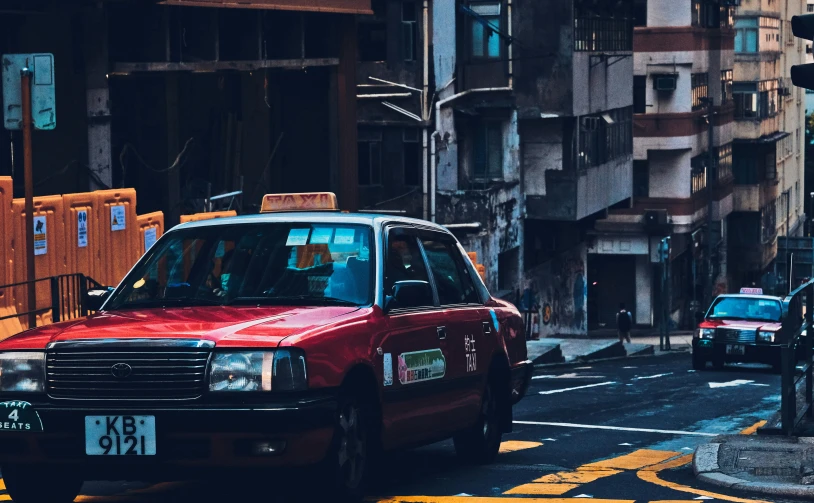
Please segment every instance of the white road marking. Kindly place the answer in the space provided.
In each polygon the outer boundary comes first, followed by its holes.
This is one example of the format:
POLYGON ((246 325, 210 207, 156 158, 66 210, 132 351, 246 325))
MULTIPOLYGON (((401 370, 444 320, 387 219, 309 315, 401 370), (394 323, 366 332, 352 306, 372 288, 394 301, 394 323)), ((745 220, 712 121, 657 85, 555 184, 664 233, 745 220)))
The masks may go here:
POLYGON ((755 386, 765 387, 769 387, 770 385, 771 384, 755 383, 750 383, 750 385, 755 386))
POLYGON ((710 500, 715 499, 707 496, 701 496, 699 497, 694 498, 694 500, 710 500))
POLYGON ((513 421, 514 424, 537 426, 545 426, 590 429, 634 432, 651 433, 658 433, 676 435, 683 435, 713 437, 720 436, 720 433, 711 433, 687 431, 638 428, 613 426, 579 424, 573 423, 539 422, 531 421, 513 421))
POLYGON ((555 439, 551 438, 548 438, 544 439, 541 440, 545 441, 551 441, 549 442, 558 441, 555 439))
POLYGON ((602 379, 606 376, 598 376, 582 375, 575 373, 568 373, 570 374, 554 375, 547 375, 535 376, 531 378, 535 380, 538 379, 602 379))
POLYGON ((634 444, 628 443, 622 443, 617 445, 621 446, 631 446, 634 444))
POLYGON ((584 367, 576 367, 575 369, 577 370, 581 370, 592 369, 592 366, 586 366, 584 367))
POLYGON ((595 387, 611 385, 616 384, 616 382, 611 381, 607 382, 599 383, 587 385, 568 388, 554 390, 544 391, 539 392, 540 395, 547 395, 560 393, 570 391, 595 387))
POLYGON ((656 374, 658 375, 646 376, 636 377, 631 380, 639 380, 654 379, 666 376, 672 375, 674 373, 672 372, 668 372, 670 373, 656 374))
POLYGON ((710 382, 709 387, 714 389, 717 388, 731 387, 735 387, 747 384, 750 384, 754 382, 753 380, 733 380, 733 381, 721 383, 714 382, 710 382))
POLYGON ((576 498, 594 498, 592 497, 594 496, 585 494, 581 494, 576 496, 574 497, 576 498))
POLYGON ((625 369, 635 369, 639 367, 634 366, 626 366, 622 368, 625 369))

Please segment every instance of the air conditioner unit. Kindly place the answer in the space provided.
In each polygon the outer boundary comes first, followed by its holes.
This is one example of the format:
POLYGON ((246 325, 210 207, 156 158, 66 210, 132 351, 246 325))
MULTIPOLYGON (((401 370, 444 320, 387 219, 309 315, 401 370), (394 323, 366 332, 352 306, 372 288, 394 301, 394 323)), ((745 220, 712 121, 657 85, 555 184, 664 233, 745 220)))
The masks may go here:
POLYGON ((600 117, 595 117, 582 117, 581 122, 582 130, 587 132, 592 131, 599 129, 600 125, 600 117))
POLYGON ((654 89, 661 92, 671 92, 676 90, 677 86, 678 74, 664 74, 660 75, 653 75, 654 89))
POLYGON ((669 224, 668 214, 666 209, 659 209, 655 210, 645 210, 644 223, 645 228, 649 230, 654 230, 662 228, 669 224))

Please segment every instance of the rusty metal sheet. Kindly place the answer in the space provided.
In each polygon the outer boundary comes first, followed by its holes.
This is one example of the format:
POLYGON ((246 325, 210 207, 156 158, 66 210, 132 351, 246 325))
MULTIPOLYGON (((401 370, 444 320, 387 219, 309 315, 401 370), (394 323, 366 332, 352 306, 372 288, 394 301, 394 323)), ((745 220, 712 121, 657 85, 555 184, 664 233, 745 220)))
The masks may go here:
POLYGON ((371 6, 371 0, 162 0, 158 3, 166 5, 210 7, 245 8, 282 10, 352 14, 373 14, 371 6))

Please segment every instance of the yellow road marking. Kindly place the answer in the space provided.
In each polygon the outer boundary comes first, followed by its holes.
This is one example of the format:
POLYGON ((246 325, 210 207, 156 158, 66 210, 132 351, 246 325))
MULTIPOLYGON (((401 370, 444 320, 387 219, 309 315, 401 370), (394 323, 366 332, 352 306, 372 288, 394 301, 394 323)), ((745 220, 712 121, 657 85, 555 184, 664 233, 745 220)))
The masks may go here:
POLYGON ((684 492, 701 496, 711 497, 715 499, 737 503, 769 503, 761 500, 739 498, 697 489, 676 483, 663 480, 658 477, 659 472, 665 470, 680 467, 689 464, 693 458, 693 454, 688 454, 678 458, 667 461, 658 465, 641 470, 637 472, 638 478, 644 481, 680 492, 684 492))
POLYGON ((621 473, 621 470, 605 469, 589 469, 579 468, 574 472, 561 472, 554 474, 549 474, 533 481, 537 483, 574 483, 581 484, 593 482, 599 479, 621 473))
MULTIPOLYGON (((586 498, 521 498, 487 497, 449 496, 401 496, 384 499, 374 500, 378 503, 586 503, 586 498)), ((635 500, 597 499, 591 497, 590 503, 635 503, 635 500)))
POLYGON ((579 484, 557 483, 528 483, 513 488, 505 492, 504 494, 518 495, 562 495, 580 486, 579 484))
POLYGON ((679 455, 681 453, 669 451, 662 451, 645 449, 641 449, 629 454, 610 459, 584 465, 584 467, 592 467, 606 469, 611 469, 634 470, 658 464, 679 455))
POLYGON ((6 485, 5 487, 4 479, 0 478, 0 490, 6 490, 6 485))
POLYGON ((539 447, 543 445, 542 443, 538 442, 516 441, 506 441, 501 443, 499 453, 507 453, 530 449, 539 447))
POLYGON ((741 431, 740 434, 745 435, 752 435, 756 433, 758 429, 766 425, 767 421, 763 420, 765 421, 760 421, 749 427, 741 431))

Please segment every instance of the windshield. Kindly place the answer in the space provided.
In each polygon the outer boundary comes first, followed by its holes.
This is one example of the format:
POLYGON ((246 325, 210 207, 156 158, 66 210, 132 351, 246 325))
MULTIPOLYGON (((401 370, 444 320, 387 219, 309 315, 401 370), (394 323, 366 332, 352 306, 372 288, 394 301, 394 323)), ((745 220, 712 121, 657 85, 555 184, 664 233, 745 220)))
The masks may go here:
POLYGON ((781 305, 779 301, 770 299, 765 299, 742 297, 726 297, 717 300, 713 305, 708 316, 711 319, 731 319, 753 321, 780 321, 781 317, 781 305))
POLYGON ((123 280, 122 286, 105 306, 105 310, 153 306, 181 306, 244 304, 340 305, 367 305, 372 303, 372 271, 371 256, 372 228, 358 225, 306 223, 254 224, 222 225, 185 229, 169 233, 150 250, 147 257, 123 280))

